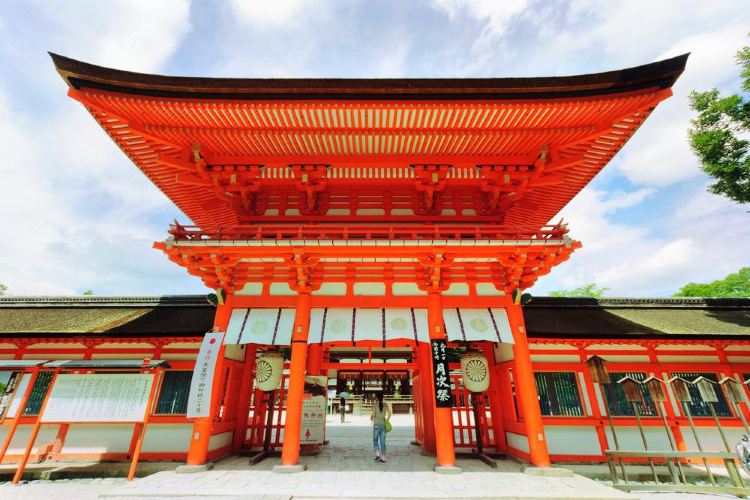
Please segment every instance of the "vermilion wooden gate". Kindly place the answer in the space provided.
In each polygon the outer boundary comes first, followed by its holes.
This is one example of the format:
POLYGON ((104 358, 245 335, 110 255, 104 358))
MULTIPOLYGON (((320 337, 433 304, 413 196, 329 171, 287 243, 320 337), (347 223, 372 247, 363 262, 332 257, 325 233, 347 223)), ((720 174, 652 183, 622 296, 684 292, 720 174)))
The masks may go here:
POLYGON ((263 449, 267 429, 269 425, 269 411, 271 412, 269 449, 280 447, 282 443, 286 412, 286 394, 288 387, 288 374, 283 374, 281 384, 281 388, 270 393, 266 393, 257 389, 253 391, 244 444, 245 449, 263 449))
POLYGON ((454 402, 453 411, 454 442, 456 448, 472 448, 476 446, 476 429, 474 411, 472 404, 472 397, 479 397, 478 413, 480 426, 482 430, 482 443, 485 448, 496 447, 495 435, 491 425, 491 418, 488 397, 485 393, 474 395, 464 386, 460 373, 451 372, 451 379, 452 393, 454 402))

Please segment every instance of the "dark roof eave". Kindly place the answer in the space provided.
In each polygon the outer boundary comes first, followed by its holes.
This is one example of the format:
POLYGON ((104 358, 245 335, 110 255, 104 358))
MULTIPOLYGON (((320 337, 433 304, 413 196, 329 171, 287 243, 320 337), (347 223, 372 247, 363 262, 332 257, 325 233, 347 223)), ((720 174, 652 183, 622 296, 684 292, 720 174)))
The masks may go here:
POLYGON ((438 78, 406 79, 260 79, 180 77, 138 73, 102 67, 50 53, 57 70, 69 86, 78 89, 86 87, 115 92, 156 97, 213 99, 301 100, 308 99, 417 100, 439 99, 444 100, 478 100, 529 99, 593 96, 654 88, 670 88, 683 71, 689 54, 682 55, 640 66, 601 73, 559 77, 442 79, 438 78))

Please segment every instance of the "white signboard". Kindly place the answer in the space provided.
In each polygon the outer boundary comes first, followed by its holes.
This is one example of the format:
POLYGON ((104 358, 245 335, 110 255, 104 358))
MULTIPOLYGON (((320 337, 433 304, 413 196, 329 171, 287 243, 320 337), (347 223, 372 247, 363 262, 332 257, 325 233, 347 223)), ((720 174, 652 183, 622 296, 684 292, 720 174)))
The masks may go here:
POLYGON ((300 441, 301 444, 323 444, 325 437, 326 403, 327 383, 327 377, 323 376, 305 376, 305 398, 302 405, 302 411, 300 441))
POLYGON ((41 422, 143 422, 148 407, 150 392, 154 376, 153 374, 60 374, 56 378, 43 414, 41 418, 41 422))
POLYGON ((214 372, 220 348, 223 342, 224 332, 207 332, 204 337, 196 360, 190 388, 187 409, 187 418, 208 417, 210 412, 214 372))
POLYGON ((316 396, 303 400, 302 410, 300 444, 322 444, 324 441, 324 431, 326 411, 326 398, 323 396, 316 396))

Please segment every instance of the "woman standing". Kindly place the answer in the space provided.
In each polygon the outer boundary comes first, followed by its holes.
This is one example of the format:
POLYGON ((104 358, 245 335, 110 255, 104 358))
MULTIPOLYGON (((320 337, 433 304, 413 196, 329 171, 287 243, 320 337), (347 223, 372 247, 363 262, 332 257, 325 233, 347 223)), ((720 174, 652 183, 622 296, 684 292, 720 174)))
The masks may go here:
POLYGON ((390 407, 384 401, 384 395, 382 391, 376 394, 377 401, 372 407, 372 411, 370 417, 373 422, 373 444, 375 452, 375 460, 381 462, 386 462, 386 420, 390 418, 392 414, 390 407))

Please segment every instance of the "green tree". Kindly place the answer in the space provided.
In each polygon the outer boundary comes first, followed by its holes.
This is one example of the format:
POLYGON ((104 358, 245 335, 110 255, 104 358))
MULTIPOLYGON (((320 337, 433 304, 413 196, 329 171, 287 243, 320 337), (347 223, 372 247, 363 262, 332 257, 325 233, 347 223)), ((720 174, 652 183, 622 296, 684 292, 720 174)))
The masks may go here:
POLYGON ((87 296, 91 296, 94 295, 94 294, 93 290, 90 289, 83 292, 83 295, 87 296))
POLYGON ((5 294, 7 291, 7 286, 1 283, 0 284, 0 296, 5 295, 5 294))
POLYGON ((750 150, 748 138, 750 131, 750 67, 750 47, 743 47, 737 54, 736 58, 741 70, 742 89, 745 93, 733 94, 723 98, 717 88, 702 92, 693 91, 690 95, 690 107, 699 114, 691 123, 689 134, 691 148, 698 157, 703 170, 717 181, 708 188, 712 193, 725 196, 739 203, 750 203, 750 150))
POLYGON ((604 292, 609 289, 605 287, 600 287, 593 283, 589 283, 571 290, 560 290, 552 291, 548 294, 553 297, 586 297, 599 298, 603 296, 604 292))
POLYGON ((727 275, 725 278, 708 283, 689 283, 682 287, 679 292, 673 295, 679 297, 750 297, 750 267, 745 267, 734 273, 727 275))

